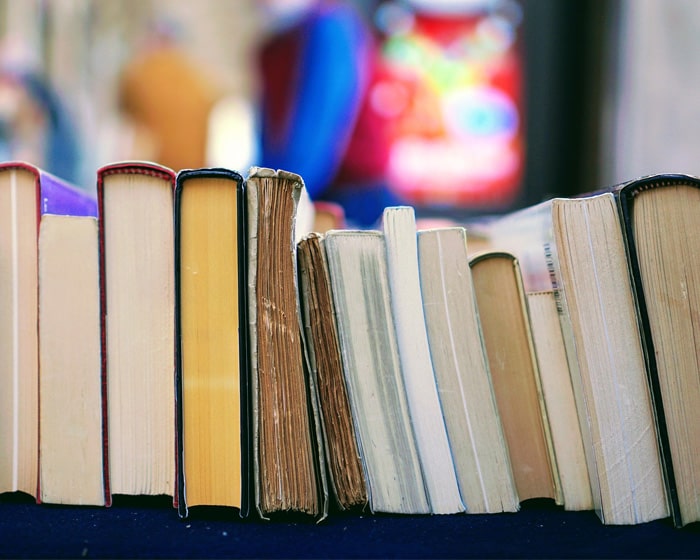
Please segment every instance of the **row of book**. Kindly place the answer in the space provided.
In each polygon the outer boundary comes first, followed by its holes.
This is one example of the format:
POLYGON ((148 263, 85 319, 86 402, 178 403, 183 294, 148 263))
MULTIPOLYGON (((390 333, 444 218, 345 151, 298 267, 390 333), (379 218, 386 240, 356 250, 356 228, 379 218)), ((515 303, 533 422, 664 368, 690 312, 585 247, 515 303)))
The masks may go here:
POLYGON ((658 175, 578 198, 553 200, 510 214, 452 227, 419 229, 412 207, 386 208, 380 229, 315 231, 301 176, 254 167, 246 177, 227 169, 171 170, 149 162, 120 162, 98 169, 96 199, 27 163, 0 163, 0 432, 0 492, 26 492, 47 503, 110 505, 112 495, 170 495, 181 516, 194 506, 229 506, 264 518, 294 511, 322 518, 333 508, 413 514, 516 512, 523 499, 548 498, 570 510, 595 509, 606 524, 632 524, 672 516, 677 526, 700 520, 700 380, 696 345, 700 300, 700 238, 695 211, 700 208, 700 180, 686 175, 658 175))

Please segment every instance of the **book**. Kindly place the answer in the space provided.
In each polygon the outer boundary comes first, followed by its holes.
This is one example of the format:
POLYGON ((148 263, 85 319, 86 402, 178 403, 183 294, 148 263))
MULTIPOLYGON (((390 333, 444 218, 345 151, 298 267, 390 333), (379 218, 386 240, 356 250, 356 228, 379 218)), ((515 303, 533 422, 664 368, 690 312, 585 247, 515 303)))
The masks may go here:
POLYGON ((401 369, 422 470, 432 513, 456 513, 464 510, 438 392, 429 348, 420 283, 415 215, 412 207, 387 207, 383 213, 383 229, 387 258, 387 270, 390 292, 389 299, 393 314, 401 369))
POLYGON ((589 467, 594 507, 605 524, 635 524, 669 516, 669 508, 663 478, 657 431, 647 377, 640 327, 616 196, 612 191, 574 199, 554 199, 551 203, 553 244, 549 249, 550 272, 556 280, 564 334, 572 339, 577 365, 572 371, 572 381, 579 411, 589 467))
POLYGON ((323 517, 327 507, 324 466, 322 462, 322 446, 317 429, 316 403, 308 385, 305 358, 301 340, 301 313, 298 292, 296 241, 304 236, 296 226, 297 208, 305 187, 300 176, 286 171, 254 167, 249 172, 246 181, 248 259, 247 284, 251 383, 253 467, 255 503, 260 516, 264 518, 276 513, 295 512, 323 517))
POLYGON ((19 163, 16 167, 5 165, 0 168, 0 295, 2 312, 0 316, 0 492, 22 492, 38 497, 38 333, 36 328, 38 307, 37 235, 40 207, 40 180, 35 169, 19 163))
POLYGON ((555 293, 550 290, 528 292, 526 296, 534 345, 538 360, 543 397, 550 423, 554 453, 557 463, 560 494, 558 498, 566 510, 580 511, 593 509, 593 501, 585 453, 574 393, 571 382, 569 362, 560 322, 555 293))
POLYGON ((246 404, 247 338, 245 283, 245 211, 243 178, 234 171, 218 168, 181 170, 176 176, 175 198, 175 310, 177 349, 176 360, 177 444, 179 514, 186 517, 191 506, 224 506, 238 508, 243 516, 247 513, 246 433, 248 429, 246 404))
POLYGON ((101 268, 103 355, 107 388, 110 489, 113 494, 140 495, 168 495, 176 497, 175 424, 175 396, 174 391, 175 357, 174 195, 175 175, 172 170, 148 162, 118 162, 100 168, 97 172, 98 219, 101 251, 101 268))
POLYGON ((538 367, 518 260, 511 254, 502 252, 486 252, 473 257, 470 262, 477 305, 495 396, 509 451, 517 493, 520 501, 536 498, 548 498, 558 501, 558 474, 552 446, 549 419, 544 405, 538 367))
POLYGON ((299 278, 304 338, 309 358, 310 374, 317 387, 330 485, 336 503, 340 509, 363 507, 367 502, 367 488, 356 437, 342 366, 342 360, 330 283, 330 278, 326 260, 323 236, 315 232, 307 235, 298 244, 299 278))
POLYGON ((39 416, 40 420, 39 447, 40 499, 43 503, 88 505, 109 505, 111 501, 106 456, 105 397, 101 367, 101 350, 99 266, 99 237, 96 217, 47 214, 42 215, 39 234, 39 416))
POLYGON ((551 217, 551 200, 488 221, 474 224, 471 247, 477 246, 479 251, 498 250, 509 252, 516 256, 521 268, 535 350, 538 360, 543 397, 549 418, 553 445, 559 476, 560 499, 567 510, 593 510, 593 501, 581 425, 586 426, 583 408, 580 422, 572 381, 572 373, 579 369, 571 336, 563 336, 555 276, 549 265, 552 260, 553 247, 551 217))
POLYGON ((425 487, 402 375, 393 317, 391 309, 384 237, 382 232, 374 230, 334 230, 326 233, 324 241, 329 271, 344 373, 354 422, 368 487, 370 509, 375 512, 425 514, 431 511, 425 487))
POLYGON ((655 409, 670 507, 676 523, 681 526, 700 520, 700 494, 696 490, 700 475, 700 389, 697 382, 700 370, 697 359, 698 313, 700 294, 696 280, 700 271, 696 263, 700 248, 696 214, 700 209, 700 180, 694 176, 661 174, 633 180, 619 189, 619 199, 640 322, 646 347, 647 370, 655 409))
POLYGON ((6 162, 0 165, 0 208, 3 230, 0 239, 0 281, 4 312, 0 321, 0 395, 4 402, 0 409, 0 491, 20 491, 33 495, 39 502, 109 505, 109 496, 104 439, 104 411, 99 346, 99 275, 97 246, 96 201, 90 194, 26 162, 6 162), (74 332, 75 337, 65 337, 66 332, 74 332))
POLYGON ((496 405, 477 310, 467 251, 466 231, 461 227, 446 227, 418 231, 418 257, 422 297, 431 357, 462 499, 468 513, 516 512, 519 507, 508 451, 496 405))

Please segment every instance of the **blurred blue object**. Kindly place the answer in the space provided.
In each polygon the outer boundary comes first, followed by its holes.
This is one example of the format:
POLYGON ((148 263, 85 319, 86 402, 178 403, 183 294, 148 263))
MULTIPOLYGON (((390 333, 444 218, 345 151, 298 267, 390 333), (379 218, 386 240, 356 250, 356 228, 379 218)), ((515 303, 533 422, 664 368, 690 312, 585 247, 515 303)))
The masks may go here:
MULTIPOLYGON (((42 137, 36 143, 43 146, 42 153, 36 155, 38 160, 30 162, 62 178, 74 183, 79 183, 80 159, 80 151, 77 132, 68 112, 59 96, 37 72, 11 67, 0 68, 0 78, 4 87, 18 88, 17 94, 24 97, 31 105, 43 122, 43 127, 35 132, 42 137)), ((19 142, 17 129, 21 126, 17 121, 22 115, 10 114, 18 108, 10 104, 0 117, 0 153, 3 159, 16 159, 24 157, 24 153, 16 146, 19 142)))
POLYGON ((45 112, 48 119, 47 136, 44 165, 45 169, 58 176, 74 183, 78 183, 79 167, 79 147, 75 127, 58 95, 49 86, 46 82, 36 75, 28 73, 23 76, 23 82, 31 95, 45 112))
POLYGON ((298 173, 303 177, 311 197, 315 199, 322 197, 336 175, 350 137, 365 90, 369 70, 367 62, 369 55, 370 33, 360 14, 348 3, 330 2, 311 2, 302 14, 270 39, 261 52, 261 76, 263 84, 261 126, 261 164, 267 167, 286 169, 298 173))

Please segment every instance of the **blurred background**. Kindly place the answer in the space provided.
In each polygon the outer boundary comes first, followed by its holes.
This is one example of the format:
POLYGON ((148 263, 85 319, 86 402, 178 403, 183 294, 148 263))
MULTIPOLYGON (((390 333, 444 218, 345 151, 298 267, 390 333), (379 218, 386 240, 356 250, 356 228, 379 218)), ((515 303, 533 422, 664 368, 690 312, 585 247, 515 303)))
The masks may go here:
POLYGON ((349 224, 373 225, 385 205, 412 204, 420 215, 461 219, 477 213, 502 212, 554 196, 579 194, 657 171, 700 174, 700 100, 694 83, 700 80, 700 3, 695 0, 347 0, 118 0, 0 0, 0 159, 26 159, 91 190, 98 166, 122 159, 152 160, 176 169, 209 165, 226 166, 245 173, 250 165, 265 165, 301 173, 313 199, 330 201, 344 207, 349 224))

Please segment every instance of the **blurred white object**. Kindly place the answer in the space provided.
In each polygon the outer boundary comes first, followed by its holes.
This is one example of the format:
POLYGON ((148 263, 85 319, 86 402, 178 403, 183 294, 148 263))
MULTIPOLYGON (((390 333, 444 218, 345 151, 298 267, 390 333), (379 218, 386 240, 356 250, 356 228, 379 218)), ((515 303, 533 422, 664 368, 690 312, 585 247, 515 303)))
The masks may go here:
POLYGON ((259 152, 257 128, 254 105, 251 101, 241 96, 232 95, 224 98, 215 105, 209 117, 209 128, 207 144, 207 157, 208 165, 215 167, 223 167, 243 172, 255 163, 259 152))

